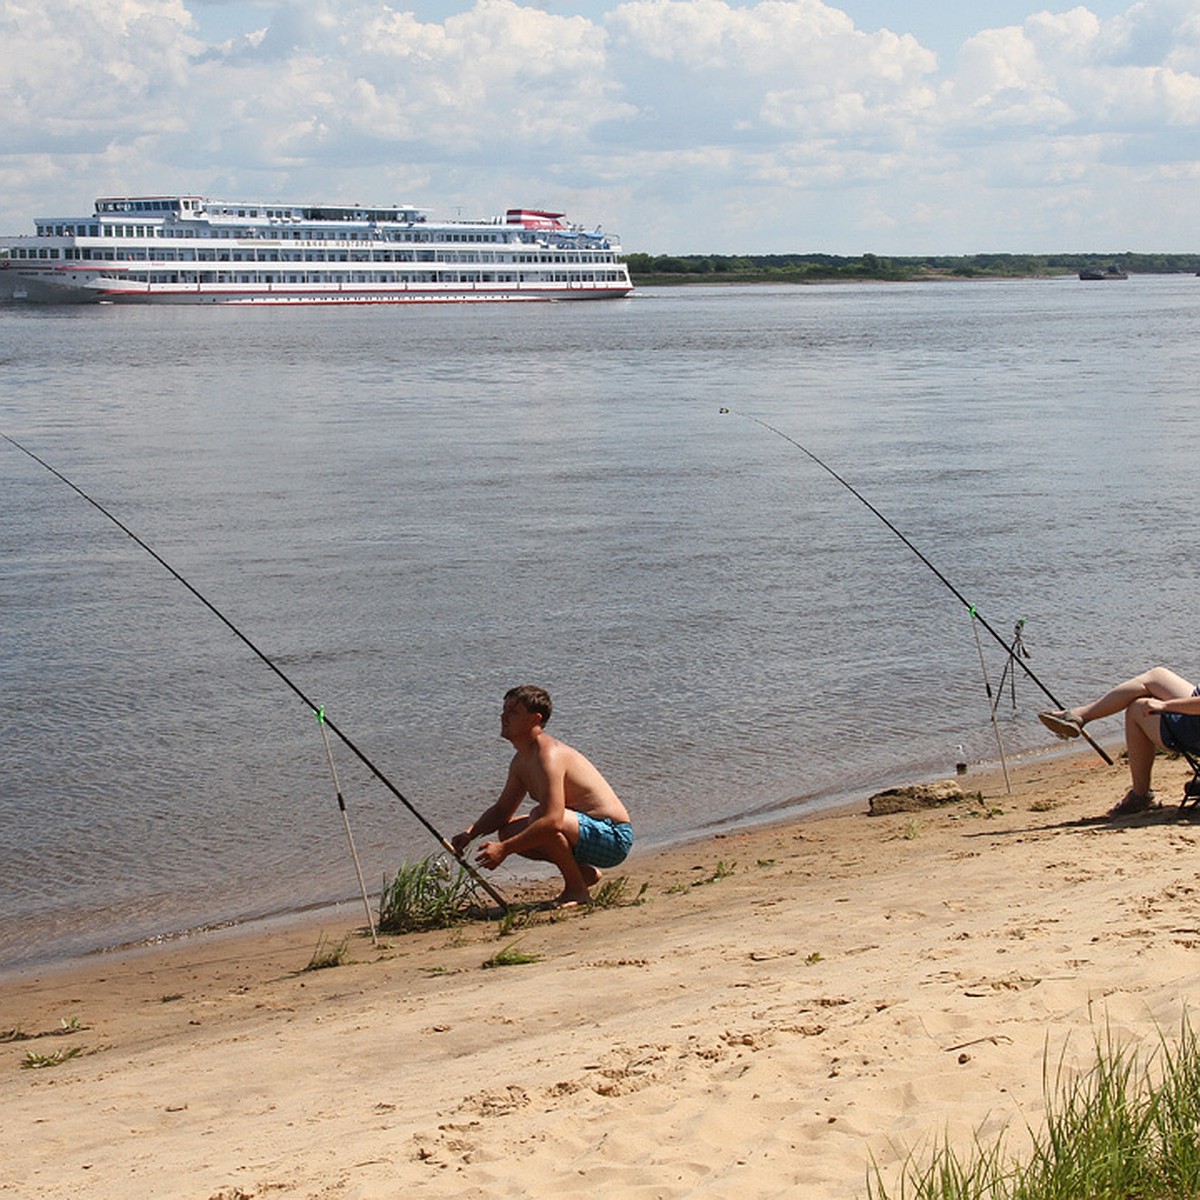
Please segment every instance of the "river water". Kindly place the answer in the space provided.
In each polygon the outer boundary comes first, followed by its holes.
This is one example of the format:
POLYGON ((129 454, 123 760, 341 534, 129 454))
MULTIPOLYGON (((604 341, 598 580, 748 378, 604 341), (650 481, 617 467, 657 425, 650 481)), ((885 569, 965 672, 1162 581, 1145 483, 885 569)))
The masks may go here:
MULTIPOLYGON (((312 698, 438 830, 452 835, 494 798, 510 754, 497 725, 502 693, 516 682, 546 685, 557 705, 550 729, 592 756, 631 808, 642 847, 865 795, 887 784, 937 777, 998 755, 985 685, 1005 678, 1005 653, 936 574, 851 492, 786 437, 807 448, 891 522, 1005 639, 1020 619, 1035 674, 1064 703, 1157 661, 1200 678, 1191 607, 1197 572, 1189 535, 1200 349, 1200 279, 1176 275, 1088 285, 1073 279, 911 285, 650 289, 615 303, 480 307, 271 310, 116 308, 0 308, 0 430, 44 458, 143 539, 312 698)), ((0 773, 0 967, 36 962, 356 896, 356 884, 318 724, 302 700, 141 547, 42 466, 0 441, 3 769, 0 773)), ((333 754, 369 885, 438 845, 406 809, 334 739, 333 754)), ((1046 697, 1021 674, 996 711, 1006 753, 1017 756, 1047 744, 1034 716, 1046 697)))

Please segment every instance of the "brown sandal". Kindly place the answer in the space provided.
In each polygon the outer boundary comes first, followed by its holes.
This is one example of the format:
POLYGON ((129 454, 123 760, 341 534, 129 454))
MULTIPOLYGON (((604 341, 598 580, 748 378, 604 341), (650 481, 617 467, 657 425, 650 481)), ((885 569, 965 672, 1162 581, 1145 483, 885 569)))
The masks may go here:
POLYGON ((1153 791, 1144 794, 1135 792, 1131 788, 1119 803, 1114 806, 1104 815, 1108 818, 1118 818, 1142 813, 1160 807, 1153 791))
POLYGON ((1082 729, 1082 723, 1062 709, 1057 711, 1043 711, 1038 713, 1038 720, 1060 739, 1068 739, 1080 736, 1082 729))

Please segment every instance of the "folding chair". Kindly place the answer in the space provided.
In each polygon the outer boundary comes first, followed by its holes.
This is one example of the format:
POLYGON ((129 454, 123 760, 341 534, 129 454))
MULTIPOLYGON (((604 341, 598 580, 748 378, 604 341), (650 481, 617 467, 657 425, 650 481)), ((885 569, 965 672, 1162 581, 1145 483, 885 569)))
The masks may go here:
POLYGON ((1184 795, 1180 802, 1180 814, 1188 813, 1200 815, 1200 759, 1188 751, 1184 750, 1180 752, 1192 769, 1192 778, 1185 783, 1184 790, 1184 795))

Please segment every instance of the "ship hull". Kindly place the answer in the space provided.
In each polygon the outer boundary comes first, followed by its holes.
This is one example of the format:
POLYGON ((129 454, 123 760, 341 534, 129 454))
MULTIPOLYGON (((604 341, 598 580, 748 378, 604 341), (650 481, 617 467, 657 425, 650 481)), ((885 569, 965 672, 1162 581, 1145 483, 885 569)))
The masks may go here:
POLYGON ((633 287, 579 284, 560 286, 532 284, 517 286, 487 285, 319 285, 290 287, 271 284, 223 285, 123 284, 82 273, 28 272, 0 263, 0 303, 69 304, 107 303, 132 304, 267 306, 494 303, 512 303, 617 299, 627 296, 633 287))
POLYGON ((0 263, 0 303, 24 302, 42 304, 84 304, 96 301, 100 298, 93 289, 51 276, 18 271, 6 263, 0 263))

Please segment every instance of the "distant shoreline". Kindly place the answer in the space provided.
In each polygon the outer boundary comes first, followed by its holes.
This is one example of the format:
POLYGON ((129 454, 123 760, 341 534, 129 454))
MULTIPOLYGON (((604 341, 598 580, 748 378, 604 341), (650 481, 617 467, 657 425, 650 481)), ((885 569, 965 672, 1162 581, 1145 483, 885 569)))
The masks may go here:
POLYGON ((1123 252, 1114 254, 985 254, 966 256, 942 256, 888 257, 868 253, 858 256, 814 254, 758 255, 693 255, 687 256, 635 254, 625 255, 635 286, 672 286, 693 283, 709 284, 962 281, 966 280, 1050 278, 1075 275, 1084 270, 1105 270, 1113 265, 1128 274, 1200 274, 1200 253, 1154 254, 1123 252))

